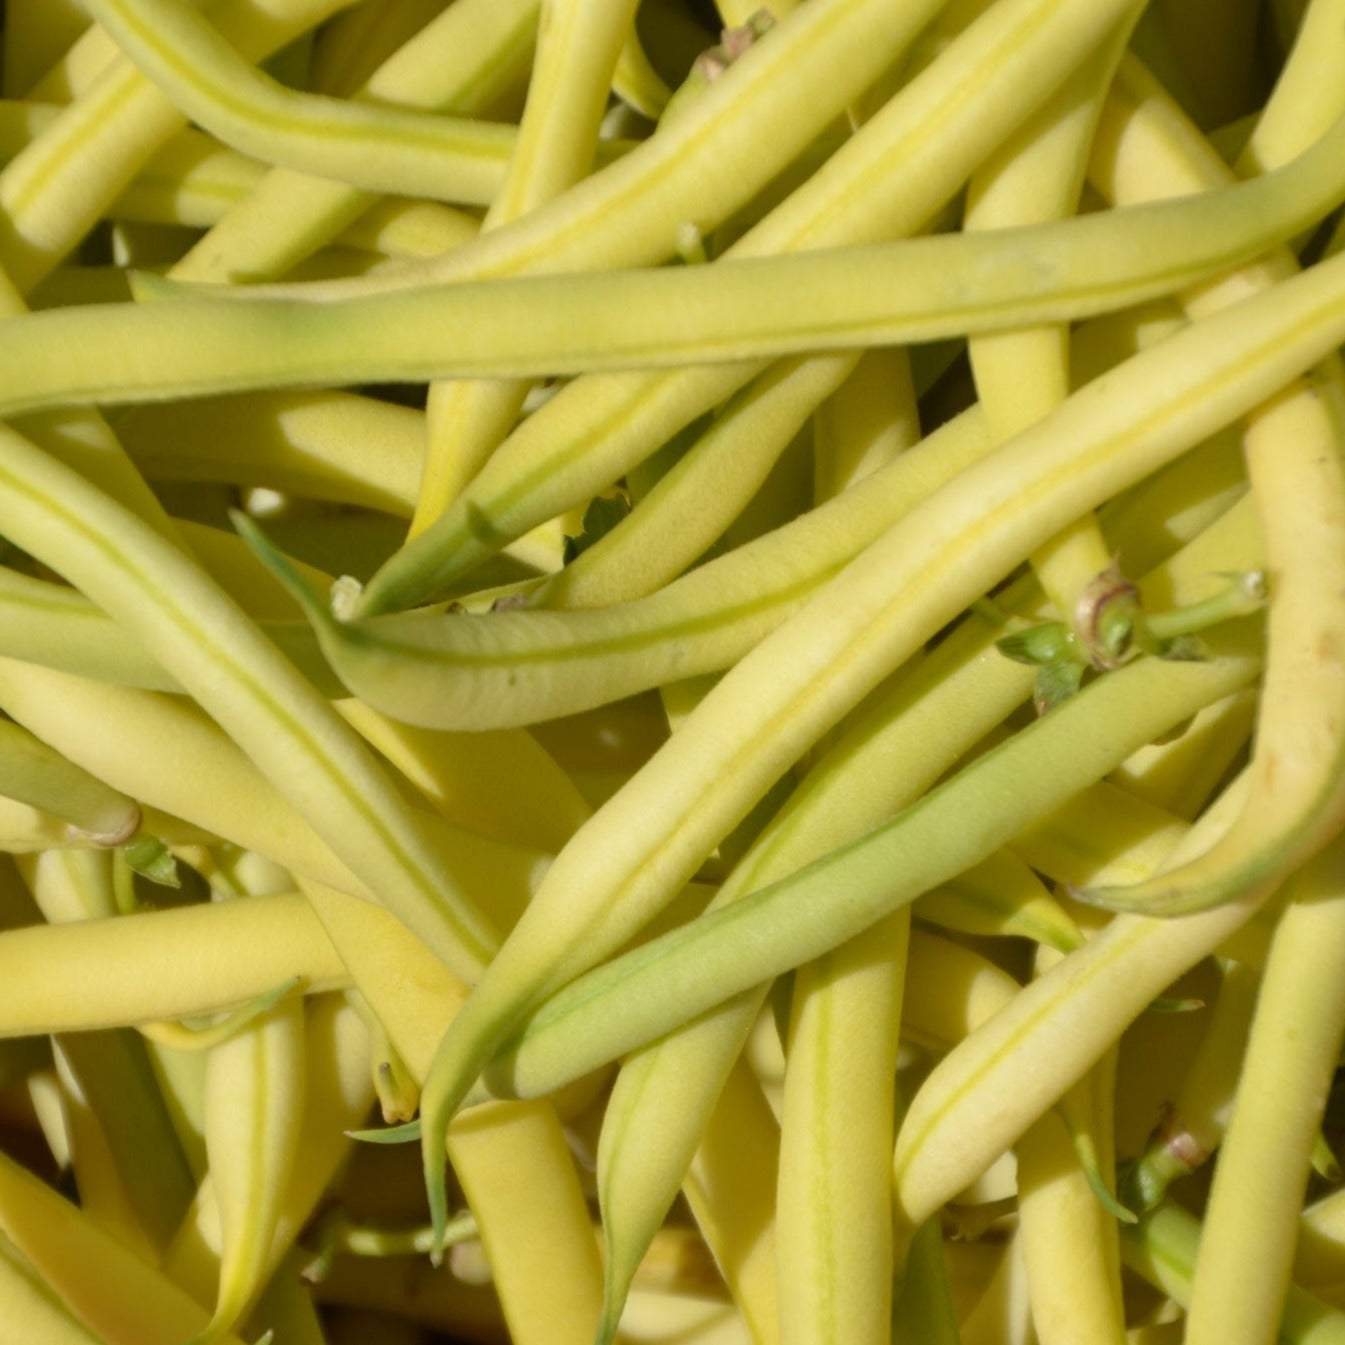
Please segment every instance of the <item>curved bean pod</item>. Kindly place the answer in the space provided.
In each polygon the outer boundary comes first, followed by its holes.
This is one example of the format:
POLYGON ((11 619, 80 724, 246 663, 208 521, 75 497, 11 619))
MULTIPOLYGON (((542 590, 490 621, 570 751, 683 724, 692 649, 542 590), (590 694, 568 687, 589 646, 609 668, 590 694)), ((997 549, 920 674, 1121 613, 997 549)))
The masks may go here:
MULTIPOLYGON (((1129 890, 1090 890, 1086 898, 1120 909, 1175 913, 1196 910, 1233 897, 1243 888, 1283 878, 1319 848, 1345 820, 1345 684, 1340 667, 1345 629, 1337 618, 1337 605, 1325 596, 1345 587, 1345 549, 1339 525, 1345 509, 1345 379, 1334 357, 1301 382, 1281 390, 1254 416, 1247 433, 1248 469, 1267 536, 1268 563, 1277 580, 1270 618, 1270 656, 1253 754, 1255 786, 1244 822, 1181 874, 1166 873, 1129 890)), ((1281 255, 1260 268, 1191 298, 1192 312, 1211 312, 1249 288, 1266 287, 1293 268, 1281 255)), ((1171 174, 1168 190, 1206 189, 1228 178, 1211 154, 1202 160, 1191 151, 1171 174)), ((1133 96, 1163 106, 1165 101, 1141 71, 1131 68, 1127 76, 1133 96)), ((1113 188, 1125 189, 1125 177, 1119 175, 1113 188)))
POLYGON ((612 91, 616 96, 646 119, 657 122, 673 92, 663 80, 648 58, 633 24, 619 54, 612 78, 612 91))
MULTIPOLYGON (((73 249, 156 151, 186 124, 186 119, 118 52, 105 34, 95 27, 87 36, 96 49, 89 65, 102 64, 86 91, 0 173, 0 199, 10 220, 0 252, 4 268, 25 292, 73 249)), ((290 0, 265 12, 239 0, 226 0, 212 14, 219 31, 248 59, 262 60, 340 8, 344 0, 290 0)), ((33 96, 47 96, 40 85, 33 96)))
MULTIPOLYGON (((382 60, 361 84, 355 95, 391 106, 469 116, 482 114, 522 79, 535 37, 539 0, 471 0, 435 15, 382 60)), ((378 198, 354 186, 286 168, 273 168, 262 176, 249 196, 235 205, 171 270, 176 277, 216 282, 265 279, 278 277, 347 230, 369 223, 378 198)), ((368 39, 361 36, 362 57, 369 53, 368 39)))
MULTIPOLYGON (((201 133, 187 128, 163 145, 105 210, 109 218, 121 221, 209 228, 246 200, 266 175, 265 166, 225 148, 201 133)), ((477 224, 468 214, 429 202, 395 199, 381 202, 333 236, 332 242, 401 257, 422 257, 444 252, 476 236, 477 224)), ((60 108, 49 103, 0 99, 0 158, 12 158, 60 116, 60 108)))
MULTIPOLYGON (((476 730, 525 724, 590 708, 635 692, 731 665, 782 621, 871 540, 966 467, 986 456, 990 448, 974 414, 952 423, 843 496, 635 601, 606 609, 560 613, 507 612, 434 618, 412 615, 351 622, 336 622, 304 586, 290 582, 291 593, 304 604, 325 652, 353 693, 383 712, 422 726, 476 730)), ((284 559, 267 547, 258 549, 280 576, 286 570, 284 559)), ((261 535, 249 526, 246 534, 256 545, 261 535)))
POLYGON ((152 654, 181 677, 200 702, 241 741, 281 790, 299 791, 299 804, 364 881, 443 956, 471 976, 488 956, 496 935, 432 850, 427 832, 359 741, 244 615, 184 554, 98 490, 8 430, 4 435, 4 465, 0 472, 0 513, 8 536, 35 555, 44 557, 138 633, 152 654))
MULTIPOLYGON (((16 1246, 32 1267, 60 1297, 66 1309, 100 1337, 104 1345, 178 1345, 201 1328, 208 1315, 193 1298, 163 1274, 96 1227, 80 1209, 0 1151, 0 1232, 16 1246)), ((227 1332, 216 1345, 244 1345, 238 1336, 227 1332)))
POLYGON ((152 80, 176 108, 235 150, 259 159, 377 191, 435 198, 470 204, 487 204, 499 189, 514 139, 505 127, 477 120, 424 114, 292 91, 250 64, 204 15, 176 0, 92 0, 90 13, 148 80, 152 80))
POLYGON ((212 1320, 196 1339, 203 1345, 236 1327, 265 1283, 267 1260, 277 1229, 284 1187, 289 1183, 299 1155, 300 1119, 304 1109, 304 1007, 301 999, 280 1003, 260 1020, 211 1050, 207 1065, 205 1131, 209 1168, 220 1221, 221 1246, 218 1291, 212 1320))
MULTIPOLYGON (((1254 655, 1234 652, 1209 664, 1156 666, 1144 662, 1116 671, 990 752, 868 836, 803 869, 794 877, 760 890, 593 970, 553 996, 518 1028, 483 1075, 483 1089, 503 1095, 545 1091, 810 957, 815 950, 835 946, 883 914, 996 848, 1000 836, 1010 834, 1122 760, 1133 742, 1147 741, 1203 703, 1253 678, 1258 668, 1254 655), (1081 724, 1126 722, 1124 734, 1100 741, 1081 724), (974 835, 965 827, 975 801, 994 797, 993 817, 983 808, 974 835)), ((1160 967, 1139 986, 1128 969, 1137 1012, 1165 986, 1160 967)), ((1012 1142, 1012 1134, 945 1194, 953 1194, 1012 1142)), ((1062 963, 1088 956, 1096 938, 1062 963)), ((1224 914, 1215 942, 1236 922, 1224 914)), ((1157 938, 1165 923, 1156 920, 1143 927, 1157 938)), ((977 1155, 963 1154, 968 1165, 984 1152, 978 1139, 977 1155)))
MULTIPOLYGON (((1238 348, 1230 315, 1220 316, 1217 336, 1198 323, 1073 396, 1060 410, 940 493, 919 515, 895 526, 810 606, 736 666, 647 767, 577 834, 584 844, 624 856, 600 885, 568 846, 445 1041, 439 1065, 426 1086, 424 1104, 435 1124, 442 1124, 525 1008, 624 941, 691 873, 710 848, 797 756, 925 638, 1067 518, 1105 497, 1180 447, 1176 426, 1186 421, 1187 443, 1214 425, 1199 420, 1231 395, 1257 396, 1256 364, 1237 359, 1236 395, 1226 374, 1209 379, 1208 354, 1185 362, 1188 341, 1198 350, 1213 338, 1224 356, 1238 348), (1143 431, 1112 429, 1097 413, 1113 396, 1127 396, 1118 419, 1128 425, 1152 387, 1136 388, 1127 378, 1148 369, 1151 360, 1164 366, 1166 409, 1147 416, 1143 431), (1193 385, 1220 391, 1192 406, 1174 374, 1184 368, 1193 385), (1052 438, 1073 421, 1070 442, 1052 452, 1052 438), (593 902, 593 916, 578 919, 576 901, 593 902), (1002 491, 1007 502, 999 513, 987 503, 1002 491), (1010 481, 997 479, 1012 464, 1010 481)), ((1260 295, 1239 308, 1244 318, 1259 306, 1260 295)), ((426 1164, 436 1158, 426 1127, 426 1164)), ((1251 336, 1257 342, 1267 334, 1263 324, 1251 336)))
MULTIPOLYGON (((1090 1068, 1127 1026, 1175 977, 1213 950, 1248 920, 1269 894, 1265 889, 1248 894, 1236 904, 1176 921, 1129 915, 1117 918, 1082 947, 1024 989, 1004 1010, 951 1052, 931 1074, 913 1100, 895 1149, 894 1173, 902 1215, 914 1228, 1003 1150, 1090 1068), (991 1126, 986 1098, 998 1097, 991 1126)), ((1241 801, 1241 788, 1233 788, 1187 833, 1174 858, 1211 844, 1241 801)))

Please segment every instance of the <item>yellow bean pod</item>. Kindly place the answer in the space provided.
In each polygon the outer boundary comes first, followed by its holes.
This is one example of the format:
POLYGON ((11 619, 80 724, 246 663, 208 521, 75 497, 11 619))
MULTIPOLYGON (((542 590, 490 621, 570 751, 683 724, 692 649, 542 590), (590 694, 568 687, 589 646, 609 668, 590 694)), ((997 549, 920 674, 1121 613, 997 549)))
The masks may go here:
MULTIPOLYGON (((492 200, 482 224, 483 233, 529 213, 581 180, 593 165, 601 121, 619 54, 632 36, 636 0, 543 0, 538 41, 526 102, 504 184, 492 200)), ((530 384, 489 382, 432 384, 428 393, 425 469, 411 531, 416 534, 439 517, 447 503, 462 489, 518 419, 530 384)))
POLYGON ((1265 968, 1231 1119, 1216 1168, 1188 1306, 1187 1340, 1192 1345, 1262 1341, 1274 1333, 1282 1316, 1298 1231, 1299 1212, 1310 1169, 1310 1157, 1345 1028, 1345 1001, 1337 971, 1345 951, 1345 846, 1337 839, 1294 882, 1290 901, 1278 923, 1265 968), (1252 1245, 1259 1269, 1255 1277, 1245 1274, 1252 1245))
POLYGON ((218 1293, 210 1323, 196 1339, 210 1343, 239 1323, 265 1283, 265 1266, 276 1231, 284 1188, 290 1181, 299 1156, 300 1118, 303 1112, 304 1044, 304 1011, 301 999, 279 1004, 258 1021, 211 1050, 206 1077, 205 1140, 222 1235, 218 1293))
POLYGON ((258 632, 249 620, 186 556, 108 498, 11 432, 7 438, 0 511, 10 536, 38 554, 46 553, 88 593, 129 621, 156 657, 187 678, 195 695, 248 746, 284 790, 296 788, 296 762, 307 760, 313 769, 302 789, 303 808, 312 813, 320 798, 330 841, 362 870, 382 901, 390 901, 441 953, 472 974, 495 938, 487 921, 457 892, 457 883, 430 852, 427 833, 353 734, 258 632))
MULTIPOLYGON (((187 1292, 99 1229, 75 1206, 8 1156, 0 1152, 0 1230, 58 1296, 67 1310, 107 1345, 179 1345, 205 1325, 208 1314, 187 1292)), ((243 1345, 239 1337, 229 1332, 220 1337, 220 1345, 243 1345)))
POLYGON ((881 921, 854 940, 800 968, 795 977, 787 1052, 776 1215, 781 1337, 784 1342, 849 1341, 886 1345, 892 1313, 892 1204, 888 1175, 895 1122, 893 1088, 909 929, 909 912, 901 910, 881 921))
MULTIPOLYGON (((1260 409, 1249 425, 1246 448, 1249 472, 1266 532, 1268 562, 1277 579, 1271 618, 1270 661, 1261 703, 1254 756, 1256 787, 1248 801, 1246 824, 1233 827, 1226 838, 1181 875, 1165 875, 1125 892, 1103 890, 1097 894, 1110 905, 1175 913, 1217 903, 1244 889, 1287 875, 1326 841, 1339 826, 1345 804, 1339 757, 1344 748, 1331 733, 1321 734, 1321 723, 1335 724, 1341 684, 1332 652, 1342 636, 1333 624, 1334 606, 1321 600, 1322 594, 1345 582, 1345 554, 1337 524, 1345 499, 1345 471, 1341 435, 1345 388, 1338 361, 1331 358, 1302 383, 1285 388, 1260 409)), ((1261 268, 1225 281, 1189 300, 1193 312, 1215 312, 1249 289, 1263 288, 1293 269, 1281 255, 1261 268)), ((1173 171, 1169 190, 1206 189, 1227 177, 1211 157, 1189 154, 1173 171)), ((1139 70, 1128 72, 1132 95, 1164 110, 1164 100, 1139 70)), ((1117 194, 1126 189, 1122 163, 1112 183, 1117 194)))
POLYGON ((127 843, 140 827, 141 815, 137 803, 85 772, 18 725, 7 721, 0 722, 0 794, 64 818, 77 838, 94 845, 113 847, 127 843))
MULTIPOLYGON (((1209 664, 1155 667, 1144 662, 1119 670, 993 750, 867 837, 824 858, 793 877, 726 905, 579 978, 537 1010, 484 1073, 484 1088, 503 1094, 544 1092, 725 999, 843 941, 889 910, 943 880, 941 869, 964 869, 976 860, 963 829, 936 839, 945 818, 966 818, 972 800, 1003 786, 1011 797, 996 796, 996 807, 976 829, 975 846, 994 849, 997 835, 1021 828, 1023 817, 1050 811, 1050 790, 1066 796, 1102 773, 1126 750, 1126 742, 1094 743, 1086 761, 1073 725, 1126 705, 1125 720, 1136 741, 1147 741, 1193 708, 1254 677, 1258 663, 1252 654, 1230 652, 1209 664), (1048 760, 1054 780, 1038 780, 1029 799, 1023 779, 1048 760), (1178 685, 1197 666, 1199 681, 1178 685), (661 986, 656 998, 646 992, 654 982, 661 986)), ((1124 989, 1134 1017, 1167 983, 1156 963, 1141 979, 1128 967, 1124 989)), ((1251 900, 1235 912, 1196 927, 1190 938, 1218 942, 1252 914, 1251 900)), ((995 1139, 986 1134, 974 1146, 959 1147, 959 1163, 970 1164, 995 1139)), ((1013 1140, 1012 1134, 947 1192, 951 1196, 1013 1140)), ((1065 959, 1092 961, 1098 938, 1065 959)), ((1164 921, 1140 925, 1146 936, 1157 939, 1164 921)), ((1174 944, 1168 958, 1190 957, 1187 944, 1174 944)), ((1090 1047, 1092 1036, 1074 1043, 1079 1052, 1090 1047)), ((1023 993, 1054 979, 1054 972, 1023 993)), ((1002 1123, 1012 1125, 1018 1107, 1002 1123)))
MULTIPOLYGON (((152 155, 186 124, 186 119, 125 58, 107 60, 118 51, 106 34, 96 27, 90 33, 89 69, 98 72, 71 105, 0 173, 0 200, 12 222, 0 258, 20 290, 25 292, 74 248, 152 155)), ((265 11, 239 0, 228 0, 211 14, 220 34, 250 60, 270 55, 341 7, 341 0, 288 0, 265 11)), ((41 84, 33 96, 48 96, 41 84)))
MULTIPOLYGON (((990 158, 970 180, 963 225, 967 231, 1010 227, 1067 217, 1075 212, 1098 115, 1105 92, 1138 13, 1133 7, 1106 42, 1068 78, 1050 101, 990 158)), ((973 337, 968 344, 968 353, 979 396, 994 438, 1007 439, 1062 403, 1070 392, 1068 330, 1064 326, 1023 329, 973 337)), ((1032 566, 1057 613, 1072 623, 1087 585, 1111 563, 1097 519, 1087 514, 1034 554, 1032 566)))
POLYGON ((36 1275, 18 1250, 0 1233, 0 1309, 9 1328, 21 1333, 22 1339, 37 1345, 100 1345, 99 1340, 64 1309, 58 1296, 36 1275))
MULTIPOLYGON (((622 916, 604 895, 602 917, 576 922, 574 901, 598 899, 592 874, 585 871, 579 896, 573 845, 562 852, 541 891, 446 1040, 441 1068, 426 1086, 426 1109, 440 1108, 439 1122, 454 1109, 500 1039, 527 1006, 601 955, 597 935, 617 946, 639 925, 643 903, 657 907, 694 869, 708 850, 788 765, 887 671, 1040 540, 1051 535, 1068 504, 1092 505, 1160 457, 1159 445, 1177 450, 1161 412, 1148 420, 1142 434, 1118 432, 1092 457, 1073 437, 1052 475, 1052 439, 1072 420, 1126 393, 1144 394, 1117 373, 1078 392, 1054 414, 945 489, 920 514, 894 527, 834 582, 832 592, 844 596, 842 621, 827 592, 745 658, 709 695, 686 726, 578 836, 595 845, 608 827, 620 832, 619 851, 641 856, 627 878, 619 869, 608 880, 631 914, 622 916), (986 505, 998 489, 1014 502, 999 519, 986 505), (1029 486, 1034 468, 1055 487, 1034 496, 1029 486), (546 913, 557 892, 566 892, 563 921, 546 913), (834 661, 858 639, 863 655, 847 654, 837 675, 834 661), (658 827, 651 827, 647 801, 657 795, 658 827), (873 637, 886 612, 891 630, 882 641, 873 637), (756 724, 769 725, 771 734, 760 736, 756 724)), ((1215 337, 1202 323, 1127 362, 1127 374, 1145 372, 1151 355, 1164 363, 1167 399, 1176 396, 1172 373, 1179 368, 1209 389, 1206 360, 1170 358, 1215 337)), ((1189 444, 1208 424, 1190 423, 1195 409, 1183 400, 1175 424, 1184 424, 1189 444)), ((1216 344, 1226 357, 1236 345, 1230 315, 1222 315, 1216 344)), ((1256 394, 1251 368, 1240 361, 1236 389, 1252 405, 1256 394)), ((1096 413, 1072 428, 1082 439, 1103 437, 1096 413)), ((1239 307, 1243 317, 1267 296, 1258 296, 1239 307)), ((1122 419, 1135 415, 1136 403, 1128 397, 1122 419)), ((1280 299, 1294 281, 1273 292, 1280 299)))
POLYGON ((137 914, 60 926, 37 925, 0 934, 0 965, 4 970, 5 991, 0 1009, 0 1035, 13 1036, 82 1031, 213 1013, 243 1003, 297 970, 314 993, 348 984, 349 974, 298 894, 137 914), (209 962, 193 964, 188 953, 204 944, 218 951, 209 962))
MULTIPOLYGON (((299 1074, 281 1082, 286 1089, 301 1093, 308 1100, 298 1120, 297 1148, 304 1157, 265 1198, 273 1212, 269 1235, 246 1249, 255 1261, 258 1290, 264 1286, 306 1225, 337 1170, 349 1155, 351 1142, 345 1131, 366 1117, 373 1095, 368 1064, 368 1036, 359 1016, 340 995, 319 996, 300 1009, 304 1017, 303 1061, 299 1074)), ((215 1304, 230 1257, 226 1209, 231 1193, 226 1186, 240 1174, 207 1174, 164 1259, 164 1271, 201 1303, 215 1304)), ((247 1119, 235 1117, 235 1129, 244 1129, 247 1119)))
MULTIPOLYGON (((379 60, 371 36, 363 33, 349 39, 358 45, 362 65, 373 55, 376 68, 356 82, 355 97, 397 107, 470 116, 486 112, 522 78, 533 47, 539 0, 471 0, 440 12, 379 60)), ((278 166, 265 174, 247 197, 233 206, 172 268, 180 278, 219 282, 276 278, 346 231, 370 225, 380 208, 376 195, 346 183, 278 166)), ((449 249, 437 247, 421 250, 426 257, 449 249)))

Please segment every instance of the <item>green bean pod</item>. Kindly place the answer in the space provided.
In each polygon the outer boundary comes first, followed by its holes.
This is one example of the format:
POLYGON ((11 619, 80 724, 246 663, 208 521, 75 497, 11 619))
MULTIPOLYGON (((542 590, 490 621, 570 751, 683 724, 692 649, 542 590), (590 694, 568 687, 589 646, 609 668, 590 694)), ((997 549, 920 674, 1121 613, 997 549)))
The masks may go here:
MULTIPOLYGON (((484 1073, 483 1088, 504 1095, 543 1092, 808 958, 816 949, 835 946, 886 912, 968 866, 1007 836, 1122 760, 1131 743, 1147 741, 1195 707, 1256 676, 1256 656, 1234 650, 1209 664, 1159 667, 1143 662, 1117 671, 982 757, 867 837, 830 854, 795 875, 726 905, 589 973, 552 997, 523 1024, 484 1073), (1125 732, 1099 742, 1079 725, 1104 721, 1114 710, 1126 720, 1125 732), (976 809, 985 822, 971 834, 965 824, 979 798, 994 797, 994 809, 976 809)), ((1140 1009, 1164 986, 1161 967, 1131 988, 1140 1009)), ((1237 922, 1228 914, 1200 931, 1216 940, 1237 922)), ((970 1169, 945 1199, 1012 1142, 1012 1136, 970 1169)), ((1065 960, 1088 959, 1096 938, 1065 960)), ((976 1154, 962 1153, 963 1164, 975 1164, 985 1147, 978 1141, 976 1154)), ((1023 993, 1059 978, 1052 973, 1023 993)))
POLYGON ((848 493, 757 540, 714 560, 644 598, 607 608, 562 613, 508 611, 429 618, 422 614, 337 622, 253 527, 243 524, 249 539, 304 606, 325 653, 351 691, 386 714, 427 727, 479 730, 520 725, 587 709, 639 691, 730 666, 771 631, 882 530, 990 451, 972 415, 942 430, 848 493))
MULTIPOLYGON (((1104 434, 1096 406, 1125 395, 1124 425, 1154 387, 1132 388, 1119 370, 1073 396, 1060 410, 940 493, 920 514, 893 528, 808 608, 740 663, 645 769, 578 834, 586 845, 604 849, 609 826, 617 852, 631 856, 606 881, 626 898, 623 913, 603 896, 601 914, 579 922, 574 901, 599 896, 589 866, 574 859, 575 845, 562 852, 539 894, 447 1038, 441 1064, 424 1092, 427 1111, 449 1115, 523 1008, 629 937, 650 905, 655 909, 687 877, 709 849, 797 755, 912 649, 1057 526, 1065 497, 1085 507, 1117 489, 1182 442, 1161 411, 1149 417, 1141 434, 1112 431, 1102 452, 1084 447, 1104 434), (1052 439, 1075 417, 1074 433, 1054 478, 1048 476, 1052 439), (1013 503, 998 517, 989 502, 1000 488, 1013 503), (1033 495, 1033 468, 1056 487, 1033 495), (558 891, 563 919, 547 910, 558 891), (876 639, 884 613, 892 633, 876 639)), ((1173 384, 1187 340, 1199 347, 1213 337, 1204 323, 1195 325, 1126 364, 1131 376, 1160 361, 1169 381, 1163 393, 1191 440, 1213 425, 1195 418, 1213 411, 1216 398, 1202 397, 1198 413, 1173 384)), ((1253 367, 1240 360, 1235 395, 1256 399, 1253 367)), ((1225 356, 1237 347, 1230 316, 1221 316, 1216 341, 1225 356)), ((1194 383, 1210 388, 1208 365, 1199 357, 1186 368, 1194 383)), ((1244 317, 1259 305, 1254 299, 1239 309, 1244 317)))

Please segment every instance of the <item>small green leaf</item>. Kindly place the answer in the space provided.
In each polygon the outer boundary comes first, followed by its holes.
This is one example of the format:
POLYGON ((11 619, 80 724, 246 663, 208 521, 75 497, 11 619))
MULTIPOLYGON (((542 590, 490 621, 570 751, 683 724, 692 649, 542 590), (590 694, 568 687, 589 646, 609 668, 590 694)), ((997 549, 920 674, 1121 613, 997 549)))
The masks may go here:
POLYGON ((349 1137, 359 1142, 388 1145, 416 1142, 420 1139, 421 1123, 418 1118, 400 1125, 358 1130, 349 1130, 344 1133, 349 1137))
POLYGON ((1077 693, 1081 685, 1085 669, 1083 665, 1069 658, 1041 666, 1038 671, 1034 688, 1034 702, 1039 715, 1045 714, 1077 693))
POLYGON ((1068 658, 1071 643, 1068 629, 1062 622, 1049 622, 1009 634, 996 641, 996 648, 1005 656, 1017 662, 1035 666, 1046 666, 1068 658))
POLYGON ((176 860, 164 843, 154 836, 141 834, 124 847, 122 853, 128 867, 134 872, 159 885, 179 890, 181 883, 176 860))

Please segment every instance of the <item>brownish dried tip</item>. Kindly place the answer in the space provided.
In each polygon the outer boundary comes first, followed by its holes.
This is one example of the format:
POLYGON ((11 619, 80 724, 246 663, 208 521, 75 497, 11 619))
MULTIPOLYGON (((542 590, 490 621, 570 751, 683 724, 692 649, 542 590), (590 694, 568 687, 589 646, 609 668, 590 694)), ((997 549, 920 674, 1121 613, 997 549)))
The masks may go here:
POLYGON ((1084 650, 1093 666, 1100 670, 1112 669, 1124 662, 1131 645, 1128 616, 1138 605, 1138 591, 1114 563, 1095 577, 1086 587, 1075 605, 1074 625, 1084 650))

